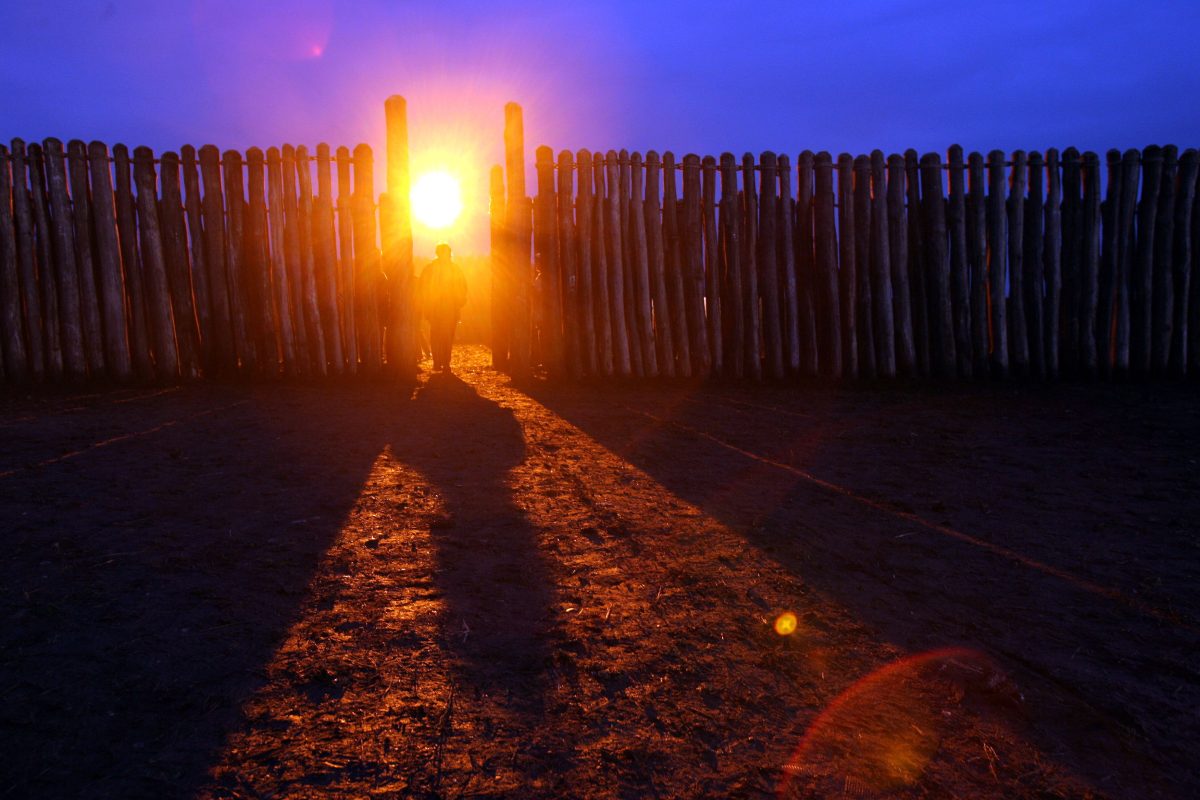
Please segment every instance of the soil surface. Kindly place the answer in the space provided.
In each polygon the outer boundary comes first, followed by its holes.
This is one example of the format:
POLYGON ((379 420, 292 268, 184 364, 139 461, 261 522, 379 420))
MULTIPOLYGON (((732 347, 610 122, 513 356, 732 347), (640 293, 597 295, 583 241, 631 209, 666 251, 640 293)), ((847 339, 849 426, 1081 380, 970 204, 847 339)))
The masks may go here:
POLYGON ((1200 409, 1194 385, 857 389, 672 385, 518 386, 488 368, 485 348, 456 350, 454 376, 422 375, 419 385, 208 385, 0 399, 0 750, 0 796, 39 798, 346 798, 1191 797, 1200 780, 1200 409))

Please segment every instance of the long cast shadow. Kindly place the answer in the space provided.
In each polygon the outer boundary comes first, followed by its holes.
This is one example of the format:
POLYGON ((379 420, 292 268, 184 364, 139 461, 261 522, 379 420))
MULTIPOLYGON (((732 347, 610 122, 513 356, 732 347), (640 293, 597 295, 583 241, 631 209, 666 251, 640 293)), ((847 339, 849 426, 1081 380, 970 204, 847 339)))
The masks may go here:
POLYGON ((314 571, 356 498, 381 444, 376 421, 347 412, 364 393, 293 387, 264 390, 194 386, 154 404, 103 407, 72 414, 37 414, 17 427, 5 460, 18 466, 0 485, 0 516, 5 552, 0 566, 0 750, 0 795, 19 797, 191 797, 203 783, 228 731, 239 722, 241 703, 262 683, 265 666, 298 613, 314 571), (36 465, 66 450, 77 454, 45 466, 36 465))
MULTIPOLYGON (((792 473, 724 447, 716 440, 752 441, 747 447, 776 460, 812 470, 811 458, 819 453, 821 475, 852 474, 867 467, 862 456, 885 463, 868 467, 912 487, 928 479, 906 451, 907 422, 890 414, 889 403, 861 397, 852 404, 873 409, 876 445, 863 452, 832 442, 814 449, 811 442, 839 424, 836 402, 818 394, 817 408, 776 393, 777 406, 753 411, 753 394, 749 414, 714 411, 712 396, 685 389, 588 389, 546 385, 531 390, 535 398, 683 498, 705 509, 795 574, 906 649, 918 651, 954 645, 978 648, 1037 682, 1041 688, 1020 711, 1039 721, 1027 733, 1047 752, 1071 751, 1076 769, 1117 796, 1145 792, 1183 797, 1198 776, 1185 751, 1198 739, 1195 721, 1182 712, 1189 696, 1200 696, 1200 685, 1189 655, 1200 642, 1194 630, 1147 618, 1141 612, 963 540, 949 539, 884 510, 872 509, 792 473), (786 421, 778 408, 800 409, 803 422, 786 421), (800 457, 788 454, 789 436, 799 436, 800 457)), ((1087 548, 1087 536, 1076 531, 1077 547, 1087 548)))
POLYGON ((536 716, 541 713, 552 635, 553 582, 537 541, 537 532, 514 500, 509 474, 524 458, 525 444, 522 430, 512 412, 484 398, 455 375, 434 375, 418 390, 397 419, 390 440, 395 457, 419 471, 440 495, 442 509, 429 525, 436 552, 435 578, 445 602, 442 648, 456 657, 459 680, 472 690, 489 695, 513 712, 536 716))

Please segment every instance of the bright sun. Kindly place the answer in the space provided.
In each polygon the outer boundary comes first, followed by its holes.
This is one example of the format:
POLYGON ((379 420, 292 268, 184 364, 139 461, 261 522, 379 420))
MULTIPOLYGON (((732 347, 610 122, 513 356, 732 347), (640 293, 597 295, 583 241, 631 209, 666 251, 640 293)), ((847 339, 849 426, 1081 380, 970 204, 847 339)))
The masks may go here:
POLYGON ((459 182, 454 176, 444 171, 433 171, 423 174, 413 185, 411 193, 412 213, 422 223, 428 227, 437 229, 451 226, 458 218, 463 208, 462 197, 459 182))

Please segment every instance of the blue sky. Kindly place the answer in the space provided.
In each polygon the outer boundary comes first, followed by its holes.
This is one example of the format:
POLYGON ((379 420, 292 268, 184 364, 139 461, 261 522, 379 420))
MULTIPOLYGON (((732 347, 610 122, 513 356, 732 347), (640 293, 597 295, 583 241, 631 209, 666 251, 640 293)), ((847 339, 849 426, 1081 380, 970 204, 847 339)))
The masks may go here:
MULTIPOLYGON (((839 152, 938 150, 956 142, 970 149, 1123 148, 1155 143, 1200 144, 1200 2, 867 2, 656 3, 652 2, 382 2, 207 0, 179 2, 99 0, 11 4, 0 32, 0 138, 81 138, 173 149, 187 143, 239 148, 283 143, 373 144, 382 160, 384 98, 393 92, 407 96, 414 162, 431 162, 457 152, 469 167, 467 251, 486 248, 485 168, 499 159, 504 101, 523 104, 530 159, 534 146, 649 149, 701 152, 822 149, 839 152)), ((430 247, 433 234, 418 237, 418 249, 430 247)))

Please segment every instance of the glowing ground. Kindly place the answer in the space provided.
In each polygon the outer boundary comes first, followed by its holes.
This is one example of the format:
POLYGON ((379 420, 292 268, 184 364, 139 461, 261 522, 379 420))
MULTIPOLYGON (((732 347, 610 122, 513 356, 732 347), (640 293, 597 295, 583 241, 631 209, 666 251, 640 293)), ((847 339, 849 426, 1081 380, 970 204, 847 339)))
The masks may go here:
POLYGON ((414 392, 385 385, 206 387, 1 401, 0 519, 8 534, 0 574, 1 795, 70 797, 827 797, 1185 797, 1200 775, 1189 756, 1200 739, 1196 567, 1200 414, 1190 387, 955 388, 947 391, 514 386, 488 368, 483 348, 460 348, 456 378, 424 378, 414 392))

